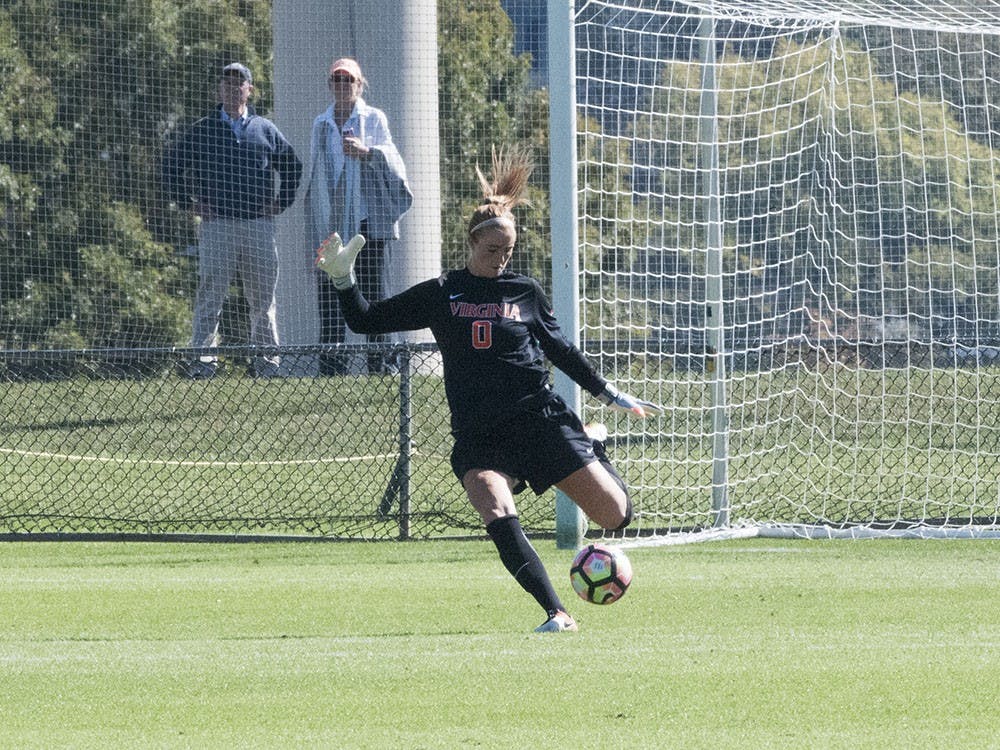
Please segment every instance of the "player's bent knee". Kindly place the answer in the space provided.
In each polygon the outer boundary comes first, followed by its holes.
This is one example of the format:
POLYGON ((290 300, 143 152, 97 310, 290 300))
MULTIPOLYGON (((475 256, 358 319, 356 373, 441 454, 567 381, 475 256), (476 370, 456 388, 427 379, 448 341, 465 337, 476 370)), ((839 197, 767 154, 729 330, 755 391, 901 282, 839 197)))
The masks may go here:
POLYGON ((624 505, 624 507, 618 506, 613 509, 608 508, 608 512, 600 514, 600 517, 591 517, 591 519, 607 531, 619 531, 625 529, 632 521, 634 516, 633 505, 630 498, 626 495, 624 505))
POLYGON ((602 470, 599 464, 595 462, 580 469, 555 486, 561 490, 580 507, 589 519, 606 530, 622 529, 632 521, 632 505, 624 484, 614 480, 614 476, 602 470))
POLYGON ((626 496, 626 505, 623 519, 621 523, 612 530, 615 531, 619 531, 624 529, 630 525, 634 516, 634 511, 632 502, 630 498, 626 496))

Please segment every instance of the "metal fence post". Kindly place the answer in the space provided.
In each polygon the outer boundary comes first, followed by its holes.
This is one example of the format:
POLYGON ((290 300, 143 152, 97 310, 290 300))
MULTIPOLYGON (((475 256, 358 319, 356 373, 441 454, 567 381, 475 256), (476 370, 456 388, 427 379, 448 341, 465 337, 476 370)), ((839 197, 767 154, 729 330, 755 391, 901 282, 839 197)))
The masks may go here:
POLYGON ((412 369, 411 364, 412 350, 409 345, 404 345, 399 353, 398 360, 400 379, 399 428, 399 449, 400 453, 399 464, 400 473, 399 488, 399 515, 400 539, 404 540, 410 538, 410 501, 411 457, 413 448, 412 437, 412 369))

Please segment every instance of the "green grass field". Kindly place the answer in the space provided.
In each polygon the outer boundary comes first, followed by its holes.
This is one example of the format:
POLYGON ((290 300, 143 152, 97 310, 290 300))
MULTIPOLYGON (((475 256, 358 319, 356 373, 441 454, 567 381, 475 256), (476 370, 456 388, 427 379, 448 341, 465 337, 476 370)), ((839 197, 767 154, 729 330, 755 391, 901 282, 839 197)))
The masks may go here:
POLYGON ((1000 670, 1000 543, 993 541, 782 542, 751 540, 630 551, 637 578, 625 600, 603 608, 576 601, 565 578, 572 553, 540 540, 538 547, 581 627, 580 633, 542 636, 530 632, 543 618, 535 605, 505 573, 488 541, 320 544, 7 543, 0 547, 0 748, 520 748, 542 747, 668 748, 1000 748, 995 719, 1000 670))

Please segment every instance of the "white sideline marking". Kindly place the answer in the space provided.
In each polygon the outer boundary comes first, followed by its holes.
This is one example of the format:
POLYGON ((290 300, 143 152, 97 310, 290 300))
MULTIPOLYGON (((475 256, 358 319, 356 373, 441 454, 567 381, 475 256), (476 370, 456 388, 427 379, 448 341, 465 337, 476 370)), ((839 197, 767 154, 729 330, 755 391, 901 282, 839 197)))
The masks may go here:
POLYGON ((399 453, 378 454, 362 456, 338 457, 315 459, 301 459, 278 461, 177 461, 154 459, 134 459, 130 458, 91 456, 25 451, 8 448, 0 448, 0 454, 15 455, 36 458, 56 459, 70 461, 106 463, 123 463, 147 465, 206 467, 235 467, 251 465, 265 465, 269 466, 344 463, 359 461, 381 460, 398 457, 399 453))

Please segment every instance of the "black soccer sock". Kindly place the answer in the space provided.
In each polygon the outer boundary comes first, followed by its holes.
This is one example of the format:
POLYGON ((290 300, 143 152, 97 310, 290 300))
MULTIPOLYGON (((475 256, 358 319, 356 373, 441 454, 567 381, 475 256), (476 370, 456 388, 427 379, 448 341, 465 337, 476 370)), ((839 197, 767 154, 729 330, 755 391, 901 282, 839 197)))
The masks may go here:
POLYGON ((494 520, 485 527, 496 546, 503 565, 523 589, 533 596, 540 605, 549 613, 558 610, 565 610, 537 553, 524 533, 517 516, 511 515, 494 520))

